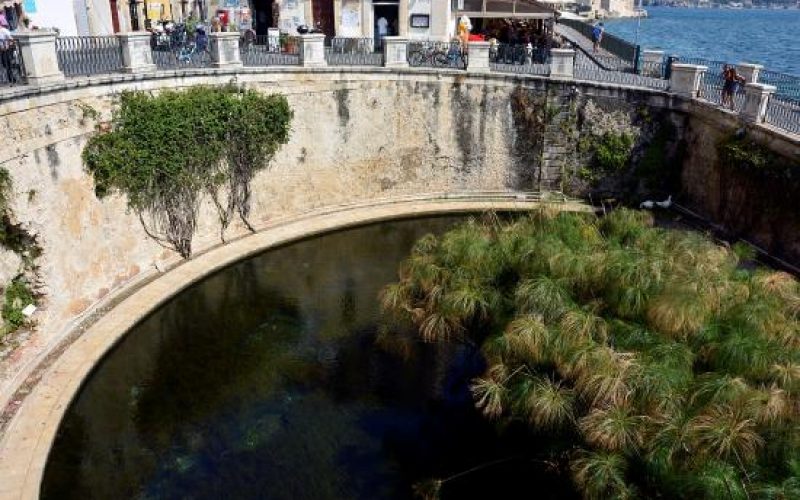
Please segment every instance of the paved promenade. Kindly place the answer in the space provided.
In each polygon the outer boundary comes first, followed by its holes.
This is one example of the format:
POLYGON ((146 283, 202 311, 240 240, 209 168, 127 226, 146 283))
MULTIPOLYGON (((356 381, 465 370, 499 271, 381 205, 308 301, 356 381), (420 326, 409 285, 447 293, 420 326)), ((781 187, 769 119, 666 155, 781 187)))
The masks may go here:
MULTIPOLYGON (((554 28, 555 33, 570 41, 588 53, 593 54, 593 42, 578 31, 568 26, 560 24, 556 24, 554 28)), ((620 66, 623 65, 624 61, 614 54, 600 47, 596 55, 604 60, 617 61, 620 66)))

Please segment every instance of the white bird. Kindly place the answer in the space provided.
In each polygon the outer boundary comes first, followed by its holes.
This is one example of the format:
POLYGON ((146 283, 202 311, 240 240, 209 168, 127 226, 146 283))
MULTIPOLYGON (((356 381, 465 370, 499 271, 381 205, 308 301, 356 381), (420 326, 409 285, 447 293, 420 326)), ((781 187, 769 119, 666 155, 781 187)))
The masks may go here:
POLYGON ((666 209, 670 207, 672 203, 672 199, 671 195, 669 195, 667 200, 660 202, 656 202, 656 206, 657 205, 661 208, 666 209))
POLYGON ((640 204, 640 209, 644 208, 647 209, 651 209, 655 206, 653 205, 656 203, 651 200, 646 200, 640 204))

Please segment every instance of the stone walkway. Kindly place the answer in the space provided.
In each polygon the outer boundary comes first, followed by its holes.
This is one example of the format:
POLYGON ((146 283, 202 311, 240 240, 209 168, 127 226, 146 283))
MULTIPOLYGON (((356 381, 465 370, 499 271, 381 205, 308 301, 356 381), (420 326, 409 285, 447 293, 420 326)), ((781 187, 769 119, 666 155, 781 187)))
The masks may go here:
MULTIPOLYGON (((568 26, 560 24, 556 24, 554 28, 556 34, 557 34, 577 45, 585 51, 591 54, 593 53, 593 42, 578 31, 568 26)), ((605 59, 614 60, 619 61, 619 64, 623 64, 624 60, 602 48, 599 48, 597 55, 605 59)))
POLYGON ((194 257, 184 262, 143 286, 101 317, 70 345, 45 370, 41 379, 19 405, 0 438, 0 499, 37 499, 49 451, 63 416, 84 380, 97 362, 137 323, 176 294, 217 270, 267 249, 313 235, 362 224, 406 217, 414 217, 444 213, 477 212, 489 210, 514 211, 550 206, 569 211, 592 211, 591 207, 556 194, 548 198, 532 193, 452 193, 414 196, 378 201, 367 204, 330 207, 272 224, 256 233, 194 257))

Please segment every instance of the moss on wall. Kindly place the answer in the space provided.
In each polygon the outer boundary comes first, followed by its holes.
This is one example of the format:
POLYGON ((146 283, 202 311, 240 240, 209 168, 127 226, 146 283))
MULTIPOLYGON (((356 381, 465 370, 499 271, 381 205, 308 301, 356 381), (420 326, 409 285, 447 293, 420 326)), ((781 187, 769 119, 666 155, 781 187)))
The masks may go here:
POLYGON ((4 290, 4 300, 2 306, 2 316, 3 322, 0 328, 0 345, 8 335, 14 332, 26 323, 27 317, 21 313, 28 304, 36 304, 36 295, 30 286, 30 281, 36 278, 37 267, 36 260, 41 254, 41 250, 34 237, 23 228, 21 224, 15 223, 10 205, 13 185, 11 176, 7 169, 0 167, 0 246, 18 255, 21 261, 21 269, 3 269, 5 275, 18 273, 10 283, 0 283, 4 290))

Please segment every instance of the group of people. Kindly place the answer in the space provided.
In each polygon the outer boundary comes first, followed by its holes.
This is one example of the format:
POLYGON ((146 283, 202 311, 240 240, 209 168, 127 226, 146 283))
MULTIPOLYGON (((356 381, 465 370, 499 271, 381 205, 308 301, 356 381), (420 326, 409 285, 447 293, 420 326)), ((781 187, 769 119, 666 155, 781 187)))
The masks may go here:
POLYGON ((14 60, 15 42, 8 22, 5 16, 0 16, 0 65, 2 65, 7 78, 8 82, 12 83, 16 83, 17 77, 15 73, 14 60))

